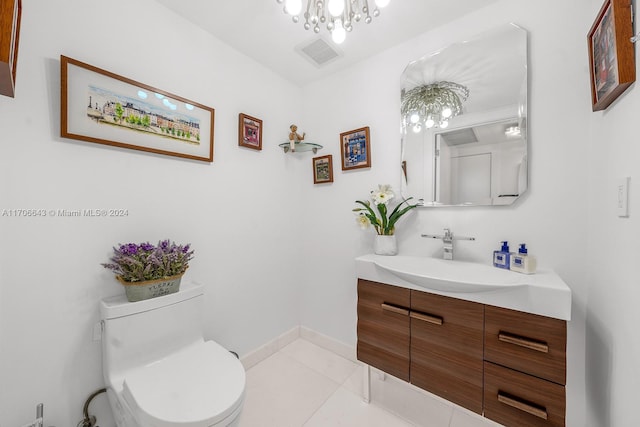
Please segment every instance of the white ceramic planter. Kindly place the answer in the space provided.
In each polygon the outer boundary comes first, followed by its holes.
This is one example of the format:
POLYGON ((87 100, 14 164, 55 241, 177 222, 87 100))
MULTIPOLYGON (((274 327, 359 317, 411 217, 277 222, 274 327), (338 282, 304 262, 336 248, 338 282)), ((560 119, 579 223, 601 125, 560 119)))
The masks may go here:
POLYGON ((395 235, 376 235, 374 243, 374 253, 378 255, 385 255, 390 256, 395 255, 398 253, 396 237, 395 235))

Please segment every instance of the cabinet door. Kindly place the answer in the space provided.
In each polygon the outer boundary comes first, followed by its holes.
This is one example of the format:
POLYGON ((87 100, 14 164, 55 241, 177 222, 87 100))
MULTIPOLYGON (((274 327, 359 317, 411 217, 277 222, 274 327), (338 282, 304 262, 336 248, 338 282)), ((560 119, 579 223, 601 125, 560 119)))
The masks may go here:
POLYGON ((506 426, 555 427, 565 427, 565 387, 561 385, 507 368, 490 363, 485 361, 484 412, 484 416, 506 426))
POLYGON ((482 414, 483 384, 483 336, 484 306, 478 303, 465 301, 418 291, 411 291, 411 383, 477 413, 482 414))
POLYGON ((485 360, 508 367, 549 380, 562 385, 566 384, 566 321, 492 306, 486 306, 485 329, 485 360))
POLYGON ((358 316, 357 331, 358 340, 357 345, 357 356, 359 360, 386 372, 405 381, 409 381, 409 354, 410 332, 409 312, 410 302, 410 290, 360 279, 358 279, 358 299, 357 312, 358 316))

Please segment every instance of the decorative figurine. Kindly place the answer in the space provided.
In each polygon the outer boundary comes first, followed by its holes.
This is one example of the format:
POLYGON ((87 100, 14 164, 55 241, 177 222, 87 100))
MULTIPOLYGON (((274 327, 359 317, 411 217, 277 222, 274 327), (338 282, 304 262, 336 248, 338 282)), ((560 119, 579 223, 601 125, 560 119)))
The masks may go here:
POLYGON ((294 123, 290 127, 289 140, 290 144, 290 148, 292 152, 295 152, 295 144, 300 142, 304 140, 306 133, 304 133, 301 135, 297 133, 297 127, 294 123))

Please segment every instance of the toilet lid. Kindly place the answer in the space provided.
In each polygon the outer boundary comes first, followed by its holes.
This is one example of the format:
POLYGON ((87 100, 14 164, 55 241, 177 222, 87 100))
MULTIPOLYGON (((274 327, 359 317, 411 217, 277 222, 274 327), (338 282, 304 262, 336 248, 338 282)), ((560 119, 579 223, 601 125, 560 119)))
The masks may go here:
POLYGON ((136 370, 126 375, 123 388, 124 398, 142 425, 167 426, 187 426, 192 427, 211 426, 232 414, 243 403, 245 384, 245 371, 239 360, 228 351, 213 341, 199 343, 172 355, 136 370))

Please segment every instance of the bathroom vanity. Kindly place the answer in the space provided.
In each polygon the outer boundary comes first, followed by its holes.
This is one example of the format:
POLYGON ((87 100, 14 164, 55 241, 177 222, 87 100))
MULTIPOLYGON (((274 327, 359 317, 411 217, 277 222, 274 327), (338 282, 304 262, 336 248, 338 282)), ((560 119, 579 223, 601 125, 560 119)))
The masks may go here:
POLYGON ((529 276, 507 271, 496 272, 494 267, 476 264, 414 257, 365 255, 356 259, 358 279, 358 332, 357 356, 360 361, 437 395, 506 426, 565 426, 566 345, 567 322, 570 318, 571 290, 551 271, 529 276), (546 298, 556 298, 553 304, 544 303, 546 298))

